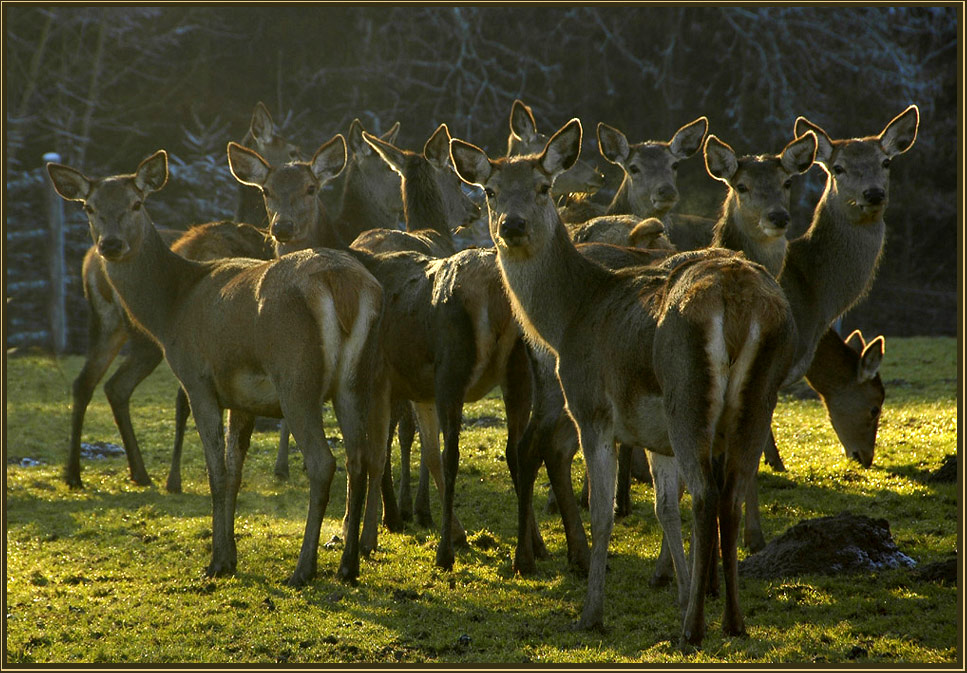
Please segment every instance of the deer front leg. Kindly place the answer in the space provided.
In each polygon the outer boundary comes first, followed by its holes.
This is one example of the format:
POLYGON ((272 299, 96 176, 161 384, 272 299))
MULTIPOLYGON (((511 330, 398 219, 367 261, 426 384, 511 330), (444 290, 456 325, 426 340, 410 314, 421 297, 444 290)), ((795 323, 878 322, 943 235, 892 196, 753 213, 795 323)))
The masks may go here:
POLYGON ((254 415, 236 410, 228 410, 228 427, 226 439, 225 461, 226 467, 226 511, 225 515, 228 528, 228 534, 232 542, 233 564, 236 557, 236 551, 234 527, 237 499, 242 477, 242 470, 249 446, 252 432, 254 428, 254 415))
MULTIPOLYGON (((413 403, 415 413, 421 441, 421 461, 428 469, 428 473, 432 476, 442 501, 445 488, 443 470, 439 446, 439 421, 434 403, 413 403)), ((452 513, 452 519, 451 530, 455 544, 466 544, 466 533, 456 513, 452 513)), ((429 512, 427 508, 426 517, 427 523, 425 523, 419 506, 416 511, 418 522, 422 525, 432 526, 432 520, 429 520, 429 512)))
POLYGON ((214 393, 209 391, 201 384, 186 381, 185 386, 204 450, 212 501, 212 559, 206 570, 208 576, 220 576, 234 573, 236 565, 236 554, 234 537, 230 533, 231 528, 226 519, 228 496, 228 480, 225 459, 225 442, 221 408, 218 406, 214 393))
POLYGON ((175 434, 170 467, 166 484, 166 490, 170 493, 182 493, 181 464, 185 431, 190 413, 190 407, 187 395, 183 387, 179 386, 176 396, 175 405, 175 434))

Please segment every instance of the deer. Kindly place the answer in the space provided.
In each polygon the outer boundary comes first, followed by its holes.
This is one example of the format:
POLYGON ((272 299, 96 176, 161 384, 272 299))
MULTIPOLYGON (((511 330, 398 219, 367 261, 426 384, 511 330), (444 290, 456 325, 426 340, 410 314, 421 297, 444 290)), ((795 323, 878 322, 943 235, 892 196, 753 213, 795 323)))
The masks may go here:
MULTIPOLYGON (((386 299, 382 350, 390 378, 392 401, 413 401, 422 439, 422 456, 443 500, 442 528, 435 563, 446 570, 454 567, 454 547, 465 544, 466 532, 452 508, 459 456, 459 435, 463 403, 479 399, 499 384, 503 389, 508 426, 507 460, 513 479, 517 463, 516 448, 531 409, 526 350, 498 276, 493 251, 469 249, 444 258, 434 258, 409 250, 375 253, 352 246, 345 249, 371 272, 384 289, 386 299), (438 436, 442 429, 445 453, 441 464, 438 436)), ((316 196, 328 170, 314 171, 310 163, 273 167, 248 149, 229 144, 230 163, 236 179, 262 189, 271 221, 291 221, 302 245, 315 246, 327 239, 328 221, 316 196)), ((399 530, 391 493, 383 499, 384 523, 390 530, 399 530)), ((366 133, 365 141, 386 152, 383 142, 366 133)), ((547 553, 535 541, 535 555, 547 553)), ((425 181, 424 190, 436 183, 425 181)), ((433 200, 442 205, 442 197, 433 200)))
POLYGON ((347 447, 347 474, 351 487, 349 534, 337 574, 344 581, 356 581, 359 571, 359 527, 367 478, 378 486, 384 461, 385 432, 388 415, 388 389, 379 353, 383 295, 380 285, 353 257, 333 250, 307 250, 275 260, 230 259, 199 263, 172 252, 155 229, 145 206, 146 198, 166 185, 168 175, 166 151, 160 150, 141 161, 134 173, 94 179, 64 164, 48 163, 46 168, 57 193, 66 200, 81 202, 88 217, 92 238, 106 275, 131 320, 156 343, 187 394, 205 452, 212 503, 212 556, 205 572, 210 577, 234 574, 238 563, 233 522, 242 470, 256 415, 286 418, 304 453, 309 482, 309 506, 301 551, 288 584, 300 587, 316 575, 320 530, 336 465, 324 435, 322 402, 331 398, 347 447), (227 435, 222 419, 228 409, 227 435))
POLYGON ((597 242, 634 248, 676 250, 665 234, 664 222, 657 218, 642 218, 632 215, 605 215, 590 219, 582 223, 568 226, 570 236, 575 243, 597 242))
MULTIPOLYGON (((88 341, 84 364, 72 385, 72 411, 70 441, 64 479, 70 488, 82 488, 80 453, 84 418, 95 389, 125 343, 130 343, 130 349, 115 372, 105 383, 104 390, 110 404, 128 461, 131 480, 138 485, 149 486, 152 482, 145 466, 130 416, 129 402, 134 390, 162 362, 163 354, 153 341, 132 325, 106 275, 102 260, 94 246, 85 253, 81 274, 85 299, 88 307, 88 341)), ((251 225, 223 221, 194 226, 186 232, 171 230, 159 230, 163 239, 178 254, 198 261, 229 257, 271 258, 271 253, 263 233, 251 225)), ((170 493, 181 493, 180 464, 183 434, 188 412, 181 400, 183 394, 180 390, 176 418, 176 434, 166 489, 170 493)))
MULTIPOLYGON (((467 182, 485 188, 500 273, 516 317, 529 341, 552 353, 568 412, 575 424, 588 469, 591 488, 592 541, 587 593, 578 626, 585 629, 603 625, 605 565, 614 516, 615 440, 642 446, 668 446, 669 462, 680 461, 693 501, 695 531, 692 572, 675 562, 680 577, 690 577, 680 585, 679 602, 683 609, 681 646, 700 644, 705 634, 704 601, 713 540, 720 532, 726 582, 725 633, 735 635, 745 631, 738 599, 736 543, 739 497, 754 474, 769 427, 781 380, 792 358, 796 332, 789 305, 775 279, 762 267, 726 250, 679 253, 658 265, 613 272, 588 260, 576 250, 549 195, 552 179, 575 162, 581 152, 581 121, 573 118, 552 136, 541 154, 492 160, 480 148, 455 138, 450 145, 456 171, 467 182)), ((518 479, 535 470, 539 460, 519 454, 518 479)), ((676 523, 659 517, 666 532, 676 523)))
MULTIPOLYGON (((287 141, 276 125, 265 104, 260 101, 255 106, 249 127, 240 144, 253 148, 270 161, 277 163, 301 159, 301 151, 299 147, 287 141)), ((258 191, 243 185, 239 185, 239 196, 235 214, 235 221, 249 223, 262 228, 266 222, 266 214, 261 195, 258 191)))
MULTIPOLYGON (((549 136, 538 131, 532 108, 516 98, 512 104, 509 120, 509 131, 506 156, 514 156, 539 152, 547 142, 549 136)), ((557 178, 552 186, 552 193, 558 202, 565 201, 578 195, 589 196, 598 191, 605 183, 605 176, 591 161, 579 160, 574 166, 557 178)))

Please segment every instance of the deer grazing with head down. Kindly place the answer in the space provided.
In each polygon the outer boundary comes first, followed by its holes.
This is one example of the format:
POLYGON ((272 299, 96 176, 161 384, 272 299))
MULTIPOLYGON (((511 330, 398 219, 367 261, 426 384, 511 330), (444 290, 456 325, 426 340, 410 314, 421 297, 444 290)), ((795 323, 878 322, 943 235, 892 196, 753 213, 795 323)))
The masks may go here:
MULTIPOLYGON (((459 437, 463 403, 479 399, 499 384, 503 390, 508 426, 507 459, 513 477, 517 463, 516 448, 530 409, 529 377, 525 346, 503 290, 491 250, 469 249, 444 258, 435 258, 409 250, 394 252, 373 252, 361 249, 356 242, 348 251, 378 279, 387 298, 385 306, 383 352, 391 382, 393 401, 413 401, 421 433, 423 458, 443 499, 442 531, 436 559, 437 565, 450 569, 454 562, 454 545, 464 542, 467 536, 453 509, 459 450, 459 437), (445 446, 442 464, 438 446, 441 429, 445 446)), ((310 166, 270 167, 253 153, 230 145, 230 160, 235 178, 263 189, 271 221, 291 221, 304 245, 318 245, 327 238, 327 220, 320 214, 316 196, 321 178, 310 166)), ((396 525, 391 493, 384 498, 384 523, 393 530, 396 525)), ((410 199, 408 191, 403 203, 447 203, 441 195, 417 195, 410 199)), ((409 189, 438 190, 441 183, 430 179, 409 183, 409 189)), ((379 151, 388 152, 384 142, 368 134, 363 137, 379 151)), ((428 222, 446 223, 451 214, 440 210, 428 222)), ((447 183, 460 190, 460 184, 447 183)))
POLYGON ((91 234, 106 275, 132 321, 163 349, 166 360, 186 391, 205 452, 212 502, 212 557, 205 573, 211 576, 234 573, 237 563, 234 518, 243 465, 256 415, 286 418, 304 453, 309 482, 309 506, 301 553, 289 583, 296 586, 308 582, 316 573, 319 535, 336 463, 327 443, 322 422, 324 401, 331 398, 345 441, 350 492, 348 536, 338 575, 352 581, 359 573, 359 526, 367 478, 378 487, 383 467, 389 396, 379 346, 383 296, 380 285, 359 263, 344 253, 328 250, 306 251, 273 261, 238 259, 197 262, 180 257, 167 247, 148 216, 144 200, 167 183, 167 155, 162 149, 141 162, 134 174, 92 179, 67 166, 51 163, 47 168, 57 192, 65 199, 81 202, 88 216, 91 234), (223 426, 223 410, 229 409, 227 435, 223 426))
MULTIPOLYGON (((704 600, 714 538, 720 533, 727 588, 723 629, 730 635, 745 631, 738 600, 736 538, 741 494, 755 471, 781 381, 791 359, 795 332, 788 304, 767 270, 727 251, 676 254, 659 265, 613 272, 587 260, 574 247, 549 195, 552 178, 574 163, 580 153, 581 125, 576 118, 557 131, 540 155, 490 160, 482 149, 455 139, 450 152, 461 178, 486 190, 499 268, 515 314, 530 342, 551 352, 568 410, 576 425, 591 484, 592 543, 587 595, 579 624, 583 628, 599 627, 603 622, 605 568, 614 515, 615 440, 641 446, 663 447, 680 462, 692 497, 696 533, 691 574, 676 558, 676 570, 691 581, 680 585, 683 644, 700 644, 705 632, 704 600)), ((526 456, 518 467, 520 479, 540 461, 526 456)), ((671 520, 660 518, 667 534, 671 520)))

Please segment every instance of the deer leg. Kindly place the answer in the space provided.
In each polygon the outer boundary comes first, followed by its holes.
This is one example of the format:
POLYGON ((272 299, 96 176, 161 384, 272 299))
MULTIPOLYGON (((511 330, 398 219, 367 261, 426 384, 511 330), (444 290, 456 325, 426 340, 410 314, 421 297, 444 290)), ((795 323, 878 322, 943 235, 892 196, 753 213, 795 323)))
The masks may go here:
POLYGON ((618 451, 618 465, 616 493, 616 516, 623 517, 630 515, 632 510, 630 493, 631 489, 631 468, 633 447, 623 444, 619 444, 618 451))
POLYGON ((535 440, 540 447, 540 452, 543 458, 559 510, 565 532, 569 566, 579 574, 587 575, 590 567, 590 550, 577 499, 575 495, 572 481, 571 468, 574 456, 578 448, 578 441, 575 427, 570 418, 562 413, 550 426, 539 430, 536 434, 535 440))
MULTIPOLYGON (((448 401, 444 403, 438 402, 437 406, 444 437, 444 453, 443 457, 444 479, 441 537, 437 547, 436 565, 447 570, 452 570, 454 559, 454 546, 458 543, 453 533, 455 486, 459 463, 459 437, 462 409, 462 395, 456 398, 461 401, 455 404, 449 401, 454 397, 444 394, 443 397, 448 401)), ((459 543, 466 544, 466 534, 459 543)))
POLYGON ((669 556, 677 581, 679 608, 683 616, 688 603, 690 583, 690 575, 684 552, 679 504, 681 494, 679 468, 678 464, 674 456, 667 456, 654 452, 649 452, 649 461, 655 492, 655 513, 663 530, 662 547, 651 582, 653 586, 660 583, 663 575, 667 571, 663 566, 662 554, 669 556))
POLYGON ((579 427, 580 440, 588 472, 592 540, 587 595, 578 626, 583 629, 603 628, 605 578, 607 562, 607 553, 614 522, 614 503, 617 459, 612 427, 609 422, 603 422, 598 419, 607 418, 606 411, 595 413, 574 415, 579 427))
POLYGON ((531 564, 534 558, 544 558, 549 554, 540 534, 533 508, 533 486, 542 461, 539 452, 529 451, 524 455, 519 454, 522 437, 527 426, 532 404, 532 394, 528 352, 523 340, 519 339, 510 355, 506 367, 505 381, 502 385, 508 436, 504 455, 517 493, 519 522, 518 551, 521 543, 521 533, 525 533, 522 540, 530 547, 531 564))
POLYGON ((208 577, 230 574, 235 572, 233 548, 234 542, 229 533, 230 527, 226 521, 228 480, 225 457, 225 440, 221 409, 218 405, 214 392, 207 389, 202 382, 190 381, 185 386, 204 450, 212 502, 212 559, 205 572, 208 577))
MULTIPOLYGON (((399 403, 393 403, 390 408, 390 412, 387 421, 387 426, 385 452, 385 461, 381 481, 381 496, 383 511, 383 522, 387 529, 393 532, 403 531, 403 519, 394 494, 392 472, 392 464, 391 460, 393 435, 399 420, 399 403)), ((369 511, 369 507, 367 503, 367 516, 369 511)))
POLYGON ((783 472, 787 470, 778 451, 774 436, 770 431, 769 439, 764 448, 764 458, 766 463, 776 472, 783 472))
POLYGON ((152 483, 144 464, 130 417, 129 401, 134 390, 160 363, 163 358, 162 350, 148 337, 141 332, 132 332, 130 345, 131 351, 111 377, 105 382, 104 389, 121 435, 128 461, 131 479, 137 484, 146 486, 152 483))
MULTIPOLYGON (((415 427, 414 412, 410 404, 402 401, 398 410, 399 421, 397 429, 400 448, 401 472, 398 498, 400 514, 404 521, 413 521, 413 506, 411 490, 411 480, 410 463, 412 446, 415 433, 415 427)), ((429 511, 428 496, 428 487, 424 486, 422 492, 426 498, 426 511, 429 511)), ((421 482, 429 479, 423 477, 421 472, 421 482)))
POLYGON ((81 434, 86 411, 97 385, 123 345, 128 338, 128 332, 120 322, 104 323, 96 311, 92 308, 89 323, 89 343, 85 362, 72 387, 72 410, 70 442, 64 476, 65 482, 72 488, 83 488, 80 473, 81 434))
POLYGON ((290 475, 288 458, 290 451, 290 435, 288 427, 284 418, 280 422, 279 443, 276 460, 274 468, 274 475, 279 478, 287 480, 290 475))
POLYGON ((229 559, 233 572, 237 565, 237 552, 234 529, 234 524, 238 493, 240 488, 242 476, 242 470, 249 446, 255 419, 254 415, 236 410, 228 410, 228 425, 226 437, 225 462, 226 470, 226 518, 230 543, 229 559))
POLYGON ((170 493, 182 493, 181 464, 185 431, 190 413, 190 407, 187 395, 183 387, 179 386, 176 396, 175 405, 175 435, 171 463, 166 484, 166 490, 170 493))
MULTIPOLYGON (((376 549, 382 497, 381 492, 384 471, 389 467, 389 458, 388 449, 391 442, 390 429, 390 404, 388 383, 384 381, 374 387, 374 393, 370 403, 367 448, 364 461, 368 482, 368 488, 365 513, 360 543, 362 553, 367 555, 376 549)), ((402 524, 392 496, 392 485, 390 484, 389 506, 395 514, 395 520, 402 529, 402 524)))
POLYGON ((757 478, 755 476, 747 484, 745 495, 745 513, 744 542, 746 547, 753 553, 761 551, 766 545, 761 523, 758 500, 757 478))

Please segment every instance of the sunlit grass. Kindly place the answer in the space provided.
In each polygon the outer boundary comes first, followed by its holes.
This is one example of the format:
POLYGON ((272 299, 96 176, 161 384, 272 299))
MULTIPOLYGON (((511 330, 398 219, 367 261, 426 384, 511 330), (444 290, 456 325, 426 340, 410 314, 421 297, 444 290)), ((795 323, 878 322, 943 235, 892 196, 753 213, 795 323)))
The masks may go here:
MULTIPOLYGON (((700 651, 683 655, 677 648, 679 617, 673 589, 648 586, 661 539, 648 484, 633 485, 634 514, 615 524, 610 555, 604 632, 572 631, 584 600, 585 580, 566 569, 565 543, 559 517, 543 512, 548 486, 543 471, 536 482, 539 525, 551 555, 531 578, 516 577, 510 569, 517 529, 514 492, 504 462, 503 405, 498 394, 466 407, 455 508, 470 537, 470 548, 459 550, 453 573, 434 567, 438 531, 409 524, 401 534, 380 530, 379 550, 363 561, 359 586, 347 586, 334 578, 342 547, 320 548, 318 579, 298 590, 283 584, 295 565, 304 527, 308 488, 299 453, 291 455, 292 479, 283 483, 272 476, 278 433, 256 432, 247 461, 236 526, 240 567, 235 577, 208 579, 201 572, 209 560, 211 537, 210 499, 200 441, 191 424, 185 442, 182 495, 164 493, 173 435, 174 378, 163 365, 134 393, 131 414, 154 485, 145 489, 130 483, 125 459, 82 460, 85 489, 73 492, 61 481, 70 423, 70 386, 83 361, 32 356, 7 359, 6 458, 6 656, 9 663, 314 663, 337 662, 417 663, 789 663, 956 663, 959 641, 957 588, 920 580, 909 569, 854 576, 810 576, 772 580, 741 579, 740 594, 749 637, 724 638, 721 631, 722 598, 707 605, 708 634, 700 651), (10 464, 25 457, 41 462, 33 468, 10 464)), ((882 373, 888 392, 874 466, 866 471, 845 458, 819 402, 782 395, 774 423, 787 473, 760 472, 760 495, 765 536, 772 539, 800 520, 847 511, 888 520, 898 548, 922 564, 947 558, 958 546, 958 487, 926 479, 957 446, 956 345, 953 339, 890 339, 882 373)), ((121 443, 106 401, 98 389, 88 412, 83 440, 121 443)), ((345 471, 339 471, 333 487, 321 540, 339 533, 345 500, 345 471)), ((332 415, 327 412, 326 431, 340 460, 344 450, 332 415)), ((436 524, 441 520, 436 490, 430 495, 436 524)), ((687 495, 682 504, 685 533, 690 529, 687 495)), ((584 465, 578 456, 573 474, 578 488, 584 465)))

